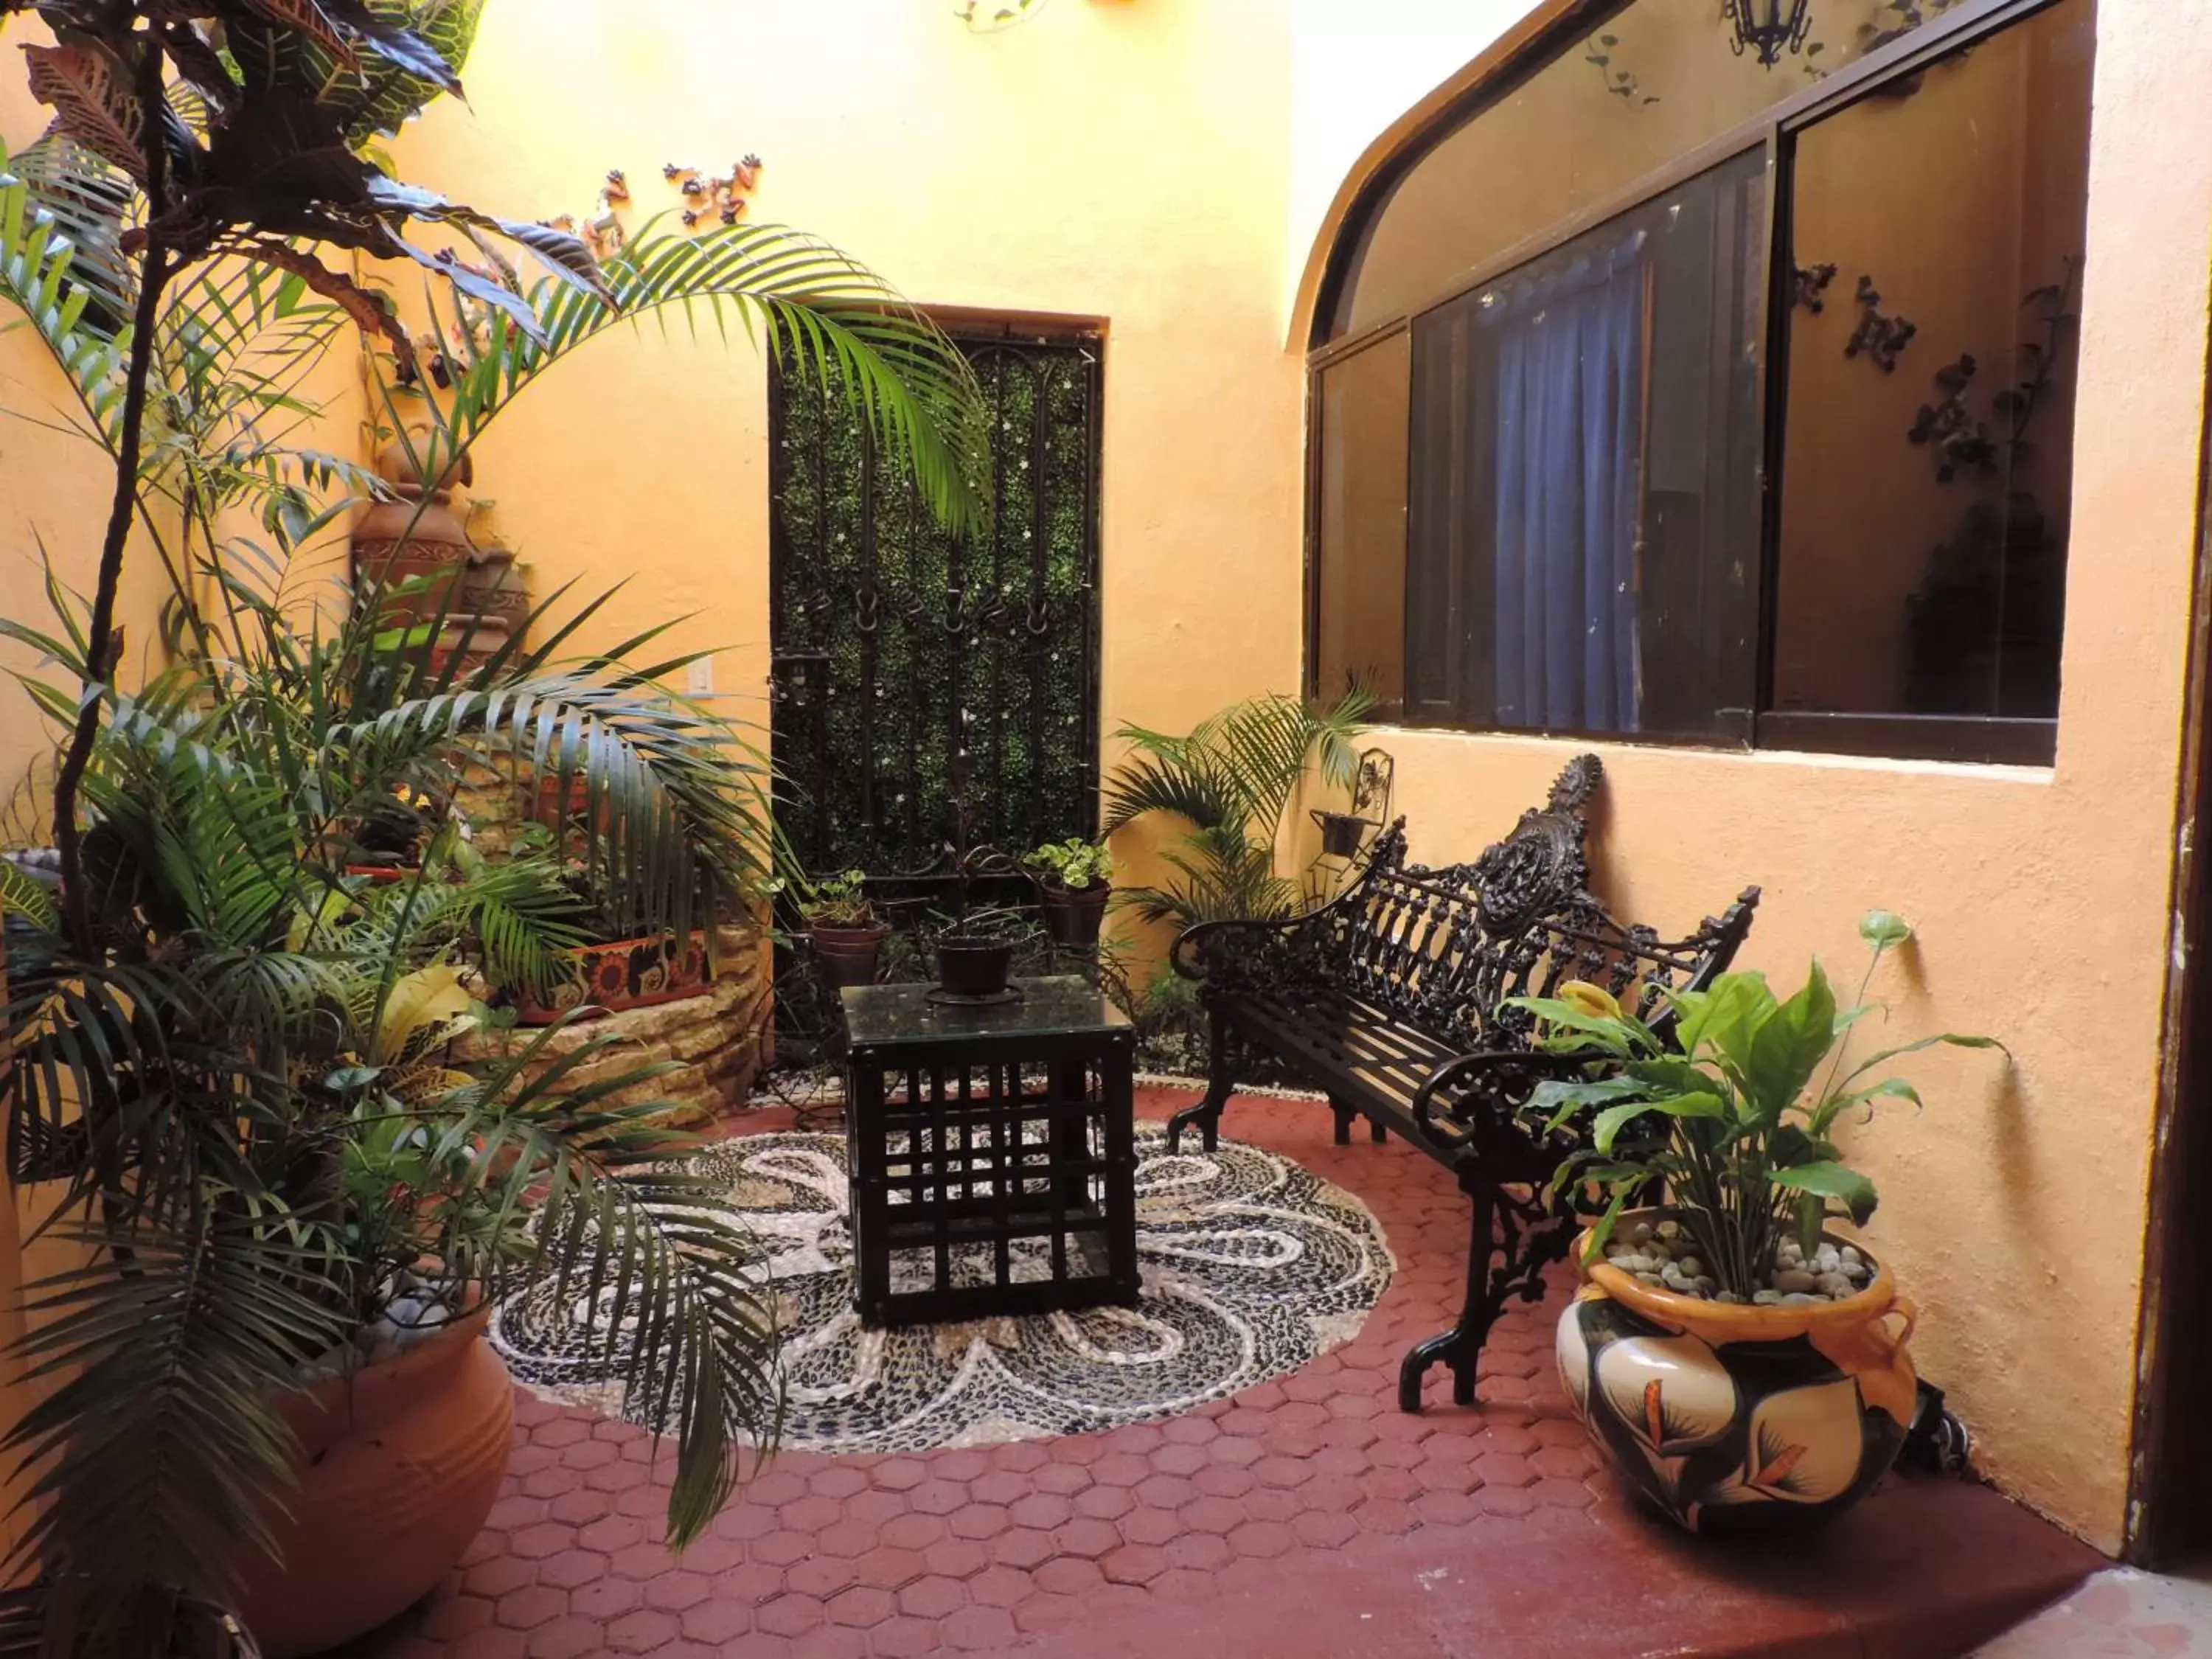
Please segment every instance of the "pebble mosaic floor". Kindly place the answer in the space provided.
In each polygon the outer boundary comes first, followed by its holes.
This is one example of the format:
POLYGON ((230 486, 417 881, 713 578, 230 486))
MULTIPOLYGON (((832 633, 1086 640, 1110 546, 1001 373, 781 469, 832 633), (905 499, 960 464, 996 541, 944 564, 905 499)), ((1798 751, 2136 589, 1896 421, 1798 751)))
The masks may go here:
MULTIPOLYGON (((771 1285, 789 1393, 782 1445, 793 1451, 909 1452, 1088 1432, 1176 1415, 1299 1368, 1357 1334, 1389 1280, 1392 1262, 1379 1225, 1361 1200, 1276 1153, 1224 1139, 1211 1154, 1192 1143, 1171 1155, 1158 1128, 1139 1133, 1134 1188, 1144 1301, 1136 1306, 866 1330, 854 1311, 854 1258, 847 1224, 848 1174, 842 1136, 786 1132, 735 1137, 696 1161, 728 1190, 761 1250, 758 1276, 771 1285)), ((514 1375, 544 1397, 618 1414, 624 1352, 611 1359, 571 1336, 570 1310, 549 1286, 503 1307, 490 1332, 514 1375)), ((949 1252, 956 1283, 990 1284, 996 1267, 990 1249, 972 1246, 949 1252)), ((1014 1280, 1049 1275, 1050 1260, 1036 1241, 1020 1241, 1008 1263, 1014 1280)), ((895 1256, 892 1288, 902 1288, 895 1256)))

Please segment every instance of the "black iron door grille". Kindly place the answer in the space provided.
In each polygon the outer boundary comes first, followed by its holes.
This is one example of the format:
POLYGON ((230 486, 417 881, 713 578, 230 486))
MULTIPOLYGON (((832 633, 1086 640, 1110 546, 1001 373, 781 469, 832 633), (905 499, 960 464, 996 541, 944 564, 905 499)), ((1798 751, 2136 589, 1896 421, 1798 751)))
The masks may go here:
POLYGON ((872 430, 845 403, 842 389, 775 374, 771 386, 771 556, 772 729, 780 823, 799 863, 811 872, 859 867, 878 877, 921 877, 944 870, 949 846, 991 843, 1015 851, 1095 830, 1098 776, 1097 495, 1102 377, 1099 339, 955 333, 980 380, 992 418, 992 524, 969 540, 949 537, 929 518, 902 459, 881 453, 872 430))

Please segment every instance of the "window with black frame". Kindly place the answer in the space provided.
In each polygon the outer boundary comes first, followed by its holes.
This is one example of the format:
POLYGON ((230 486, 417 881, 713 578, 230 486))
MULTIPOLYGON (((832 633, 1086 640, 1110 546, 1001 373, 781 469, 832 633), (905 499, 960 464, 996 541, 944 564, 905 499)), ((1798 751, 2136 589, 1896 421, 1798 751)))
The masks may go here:
POLYGON ((1349 228, 1316 361, 1310 673, 1318 690, 1354 674, 1389 691, 1393 713, 1416 725, 1996 761, 2047 762, 2055 743, 2095 0, 2066 0, 1852 33, 1854 54, 1790 56, 1735 55, 1711 6, 1638 0, 1587 40, 1444 129, 1349 228), (1580 146, 1547 146, 1547 129, 1572 127, 1580 146), (1555 228, 1531 231, 1550 190, 1555 228), (1424 283, 1427 302, 1390 315, 1424 283))

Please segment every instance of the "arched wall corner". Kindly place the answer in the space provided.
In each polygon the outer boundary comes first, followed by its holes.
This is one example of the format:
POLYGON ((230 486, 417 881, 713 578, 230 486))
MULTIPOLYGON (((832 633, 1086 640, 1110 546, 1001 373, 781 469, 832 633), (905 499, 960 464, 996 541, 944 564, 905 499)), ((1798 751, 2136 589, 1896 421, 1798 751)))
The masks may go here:
POLYGON ((1484 100, 1516 72, 1543 64, 1564 40, 1619 0, 1540 0, 1500 32, 1486 47, 1393 119, 1363 150, 1341 181, 1310 241, 1288 310, 1285 349, 1301 357, 1316 344, 1316 321, 1328 287, 1332 257, 1346 228, 1390 185, 1399 169, 1420 154, 1421 142, 1431 131, 1484 100))

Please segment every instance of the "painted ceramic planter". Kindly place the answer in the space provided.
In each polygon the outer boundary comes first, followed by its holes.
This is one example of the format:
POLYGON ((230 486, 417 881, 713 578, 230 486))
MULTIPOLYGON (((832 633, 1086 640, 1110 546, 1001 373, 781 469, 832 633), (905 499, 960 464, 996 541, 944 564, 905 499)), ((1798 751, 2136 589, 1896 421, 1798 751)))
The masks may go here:
POLYGON ((354 865, 343 866, 346 877, 365 879, 373 884, 393 884, 420 875, 419 866, 354 865))
POLYGON ((286 1514, 272 1522, 283 1565, 257 1556, 246 1571, 241 1611, 269 1659, 320 1652, 374 1629, 418 1601, 445 1578, 478 1533, 495 1501, 508 1464, 513 1430, 513 1388, 505 1367, 481 1336, 490 1311, 485 1308, 397 1359, 281 1399, 278 1407, 301 1443, 298 1486, 285 1496, 286 1514))
POLYGON ((656 1005, 702 994, 712 984, 703 932, 695 932, 680 945, 672 938, 634 939, 581 946, 574 953, 580 963, 579 976, 554 992, 550 1000, 543 1003, 524 993, 517 996, 518 1022, 525 1026, 550 1024, 578 1008, 589 1007, 611 1012, 656 1005))
MULTIPOLYGON (((1629 1485, 1686 1528, 1706 1534, 1765 1534, 1820 1524, 1856 1503, 1892 1465, 1916 1408, 1916 1378, 1906 1346, 1916 1314, 1885 1268, 1869 1256, 1875 1273, 1866 1289, 1841 1302, 1776 1307, 1717 1304, 1651 1288, 1603 1262, 1583 1269, 1583 1285, 1557 1326, 1557 1357, 1565 1389, 1591 1436, 1629 1485)), ((1625 1214, 1621 1226, 1663 1218, 1661 1211, 1625 1214)))

